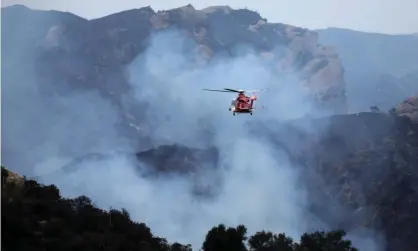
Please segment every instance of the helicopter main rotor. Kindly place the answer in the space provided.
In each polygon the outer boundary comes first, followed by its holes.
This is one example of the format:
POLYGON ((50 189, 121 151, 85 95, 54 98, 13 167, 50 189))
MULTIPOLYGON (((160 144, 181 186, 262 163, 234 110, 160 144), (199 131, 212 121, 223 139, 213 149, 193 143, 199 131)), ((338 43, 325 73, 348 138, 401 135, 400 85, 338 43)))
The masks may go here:
POLYGON ((209 89, 201 89, 207 91, 224 92, 230 92, 239 93, 254 92, 258 92, 263 90, 264 89, 258 90, 239 90, 227 88, 225 88, 221 90, 209 89))

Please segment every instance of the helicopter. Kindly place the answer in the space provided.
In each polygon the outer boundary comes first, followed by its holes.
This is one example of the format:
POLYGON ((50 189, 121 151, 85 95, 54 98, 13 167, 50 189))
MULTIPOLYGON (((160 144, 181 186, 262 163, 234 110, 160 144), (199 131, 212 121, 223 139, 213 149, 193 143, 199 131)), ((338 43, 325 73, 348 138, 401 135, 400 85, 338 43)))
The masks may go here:
POLYGON ((225 88, 220 90, 208 89, 201 89, 205 91, 223 92, 234 93, 238 93, 237 97, 232 100, 230 107, 227 109, 232 112, 235 117, 236 113, 241 114, 245 113, 248 114, 248 112, 251 116, 255 108, 254 103, 257 99, 255 93, 263 90, 265 89, 257 90, 251 90, 247 91, 243 90, 238 90, 227 88, 225 88), (253 94, 252 96, 248 96, 244 94, 249 92, 252 92, 253 94))

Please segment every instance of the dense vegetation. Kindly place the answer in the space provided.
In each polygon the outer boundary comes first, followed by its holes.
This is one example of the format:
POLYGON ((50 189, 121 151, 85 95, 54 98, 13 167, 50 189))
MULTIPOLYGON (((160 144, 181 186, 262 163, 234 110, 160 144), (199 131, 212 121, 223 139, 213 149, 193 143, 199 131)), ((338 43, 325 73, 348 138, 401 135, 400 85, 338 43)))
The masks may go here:
MULTIPOLYGON (((39 184, 35 181, 24 179, 18 182, 10 177, 11 173, 2 167, 2 233, 1 237, 2 251, 32 251, 101 250, 112 251, 116 250, 177 251, 190 251, 193 247, 176 243, 170 244, 163 238, 154 236, 149 228, 143 223, 138 223, 131 220, 128 212, 124 209, 105 211, 94 206, 89 198, 83 196, 73 199, 62 198, 57 187, 53 185, 46 186, 39 184)), ((298 243, 284 234, 275 234, 264 231, 258 232, 251 237, 247 237, 247 229, 242 225, 235 227, 227 227, 221 224, 212 228, 207 234, 201 249, 205 251, 356 251, 348 240, 343 240, 345 233, 341 231, 308 233, 303 235, 298 243)))

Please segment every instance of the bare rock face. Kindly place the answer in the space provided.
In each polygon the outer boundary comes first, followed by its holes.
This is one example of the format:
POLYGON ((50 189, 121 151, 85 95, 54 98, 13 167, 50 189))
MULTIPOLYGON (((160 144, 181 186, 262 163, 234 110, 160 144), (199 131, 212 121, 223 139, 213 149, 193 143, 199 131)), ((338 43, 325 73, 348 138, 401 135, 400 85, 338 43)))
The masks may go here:
MULTIPOLYGON (((149 7, 125 11, 94 20, 85 20, 69 13, 45 11, 36 11, 20 6, 15 6, 1 9, 4 21, 18 23, 15 33, 24 34, 28 27, 34 27, 30 35, 35 34, 35 37, 28 37, 28 47, 37 47, 37 73, 43 82, 57 83, 62 82, 74 88, 97 88, 106 96, 112 92, 114 100, 129 89, 124 71, 124 67, 145 50, 147 39, 152 33, 171 28, 181 29, 183 35, 196 41, 195 53, 205 61, 211 60, 218 52, 233 56, 233 48, 238 45, 246 45, 252 47, 259 56, 269 61, 280 74, 297 74, 301 84, 310 90, 313 96, 317 98, 319 106, 333 113, 345 113, 345 88, 344 73, 339 58, 333 50, 318 44, 318 38, 316 33, 305 29, 283 24, 269 23, 256 12, 244 9, 235 10, 226 6, 214 6, 197 11, 191 4, 179 8, 156 12, 149 7), (26 16, 21 20, 12 20, 14 16, 26 16)), ((15 46, 23 43, 15 43, 12 36, 2 36, 6 38, 5 46, 15 46)))
POLYGON ((300 79, 300 84, 308 88, 318 101, 318 106, 325 109, 328 107, 330 112, 346 113, 345 98, 345 87, 344 74, 339 57, 333 49, 318 44, 318 37, 316 33, 305 29, 288 25, 269 23, 256 12, 243 9, 239 10, 234 10, 228 7, 216 6, 198 10, 190 5, 183 7, 154 14, 152 21, 165 24, 157 26, 166 28, 174 26, 184 29, 197 43, 197 52, 208 61, 219 52, 230 51, 235 45, 246 44, 254 48, 258 56, 277 66, 273 67, 281 74, 297 74, 300 79))

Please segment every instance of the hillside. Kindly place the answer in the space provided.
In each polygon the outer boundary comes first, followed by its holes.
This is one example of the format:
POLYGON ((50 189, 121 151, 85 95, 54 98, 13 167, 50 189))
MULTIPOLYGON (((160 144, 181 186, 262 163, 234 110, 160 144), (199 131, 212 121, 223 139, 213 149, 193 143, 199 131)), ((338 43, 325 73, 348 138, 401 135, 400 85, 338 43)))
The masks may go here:
POLYGON ((351 112, 364 111, 368 110, 370 106, 376 105, 382 109, 386 110, 410 96, 418 94, 418 84, 417 80, 418 70, 418 38, 416 34, 404 35, 392 35, 369 33, 343 29, 333 28, 317 30, 319 42, 325 44, 335 47, 341 59, 343 67, 345 70, 345 78, 347 82, 347 95, 348 103, 351 112))
MULTIPOLYGON (((187 251, 196 250, 200 248, 175 242, 169 244, 166 239, 153 235, 151 230, 146 224, 132 221, 129 212, 124 209, 111 209, 107 211, 97 208, 87 196, 81 196, 71 199, 61 197, 59 189, 55 185, 46 186, 31 180, 24 180, 22 176, 19 181, 15 180, 17 175, 2 167, 2 236, 2 250, 8 251, 17 250, 142 250, 169 251, 187 251)), ((262 251, 268 248, 278 247, 290 251, 327 247, 331 251, 356 251, 349 240, 344 240, 345 231, 319 232, 305 233, 297 242, 283 233, 277 234, 267 231, 260 231, 249 237, 246 228, 243 224, 236 227, 226 227, 223 223, 208 230, 205 240, 202 244, 202 248, 207 251, 262 251)))
MULTIPOLYGON (((333 116, 328 123, 323 119, 317 119, 310 122, 298 120, 284 124, 258 136, 270 138, 279 154, 281 149, 285 149, 295 167, 303 169, 305 173, 300 180, 310 188, 310 211, 336 228, 342 228, 349 232, 361 226, 376 230, 385 234, 386 250, 415 250, 418 245, 414 236, 418 224, 415 212, 418 208, 418 191, 414 188, 418 181, 418 126, 417 122, 418 104, 415 98, 407 101, 394 109, 390 115, 378 113, 364 113, 356 115, 333 116), (306 123, 310 123, 317 129, 313 135, 299 130, 306 123), (338 205, 349 211, 335 210, 338 205), (351 131, 343 130, 346 126, 350 127, 351 131), (327 201, 328 207, 323 206, 323 201, 327 201), (304 145, 305 149, 293 147, 304 145), (309 173, 316 173, 320 176, 313 176, 309 173)), ((130 222, 129 212, 115 210, 108 212, 90 206, 90 199, 81 197, 70 200, 56 197, 59 193, 55 186, 40 187, 35 181, 23 181, 23 178, 10 172, 6 174, 2 171, 2 182, 6 187, 2 188, 2 219, 2 238, 5 250, 14 250, 13 239, 20 238, 24 226, 27 232, 26 242, 19 241, 20 248, 36 242, 33 247, 64 247, 59 245, 98 245, 121 245, 119 231, 136 231, 134 228, 149 229, 144 225, 130 222), (51 231, 62 224, 71 224, 62 217, 69 217, 69 211, 64 214, 64 207, 69 203, 85 203, 78 206, 97 214, 102 214, 104 218, 112 217, 112 227, 109 231, 106 244, 102 240, 101 234, 91 226, 82 228, 82 237, 68 231, 78 224, 87 224, 89 219, 74 212, 71 225, 66 225, 67 233, 61 237, 55 234, 51 235, 51 231), (36 210, 24 216, 14 209, 16 203, 31 207, 43 206, 42 214, 37 214, 36 210), (17 219, 39 222, 35 230, 23 225, 25 221, 17 221, 17 219), (29 186, 24 196, 17 197, 22 186, 29 186), (11 232, 11 225, 22 229, 11 232), (66 242, 58 241, 65 236, 66 242), (38 243, 41 234, 44 239, 38 243), (73 241, 68 241, 71 234, 73 241), (29 197, 36 196, 35 200, 29 197)), ((145 158, 149 163, 163 161, 168 161, 180 151, 187 155, 200 153, 180 147, 171 146, 139 153, 140 159, 145 158)), ((144 239, 145 243, 160 246, 155 250, 165 250, 166 240, 158 237, 152 237, 152 242, 144 239)), ((167 172, 183 172, 182 168, 191 168, 180 164, 179 169, 172 169, 167 172)), ((124 245, 143 245, 135 242, 129 242, 124 245)), ((74 164, 65 172, 74 172, 74 164)), ((347 249, 330 249, 338 251, 347 249)), ((145 237, 137 237, 138 241, 145 237)), ((252 133, 261 133, 257 130, 252 133)))
MULTIPOLYGON (((249 134, 267 142, 275 156, 286 155, 294 169, 301 173, 298 179, 299 185, 307 189, 308 193, 307 204, 307 212, 324 223, 331 229, 341 228, 351 233, 358 233, 363 229, 374 232, 376 237, 365 232, 365 239, 370 238, 376 242, 372 245, 359 242, 353 242, 363 250, 368 247, 372 250, 416 250, 418 244, 414 234, 417 230, 418 220, 415 213, 418 208, 418 191, 416 187, 418 180, 418 97, 404 101, 389 113, 365 113, 335 116, 317 119, 299 119, 278 124, 273 122, 268 123, 250 122, 249 127, 249 134), (385 236, 378 238, 377 234, 385 236)), ((222 190, 227 193, 228 175, 218 168, 220 160, 213 149, 205 151, 179 146, 163 146, 138 153, 136 159, 137 175, 144 177, 149 181, 157 181, 166 175, 168 184, 172 177, 186 177, 192 185, 189 189, 195 199, 215 199, 221 197, 222 190), (143 167, 145 163, 155 168, 151 170, 143 167), (213 173, 218 174, 218 179, 214 178, 213 173), (211 169, 212 173, 208 173, 205 168, 211 169)), ((81 178, 84 169, 102 170, 106 161, 112 163, 112 156, 99 156, 101 162, 91 160, 92 156, 85 156, 84 160, 78 159, 63 167, 60 172, 40 178, 50 183, 58 182, 59 187, 75 189, 91 182, 95 183, 94 179, 81 178), (73 180, 72 175, 78 176, 80 180, 73 180)), ((273 169, 267 175, 280 179, 273 169)), ((260 185, 248 179, 249 184, 257 188, 260 185)), ((83 189, 93 196, 97 196, 97 192, 83 189)), ((315 223, 309 222, 311 228, 319 227, 315 223)), ((263 167, 258 167, 259 172, 265 172, 263 167)), ((257 180, 260 173, 251 178, 257 180)), ((230 171, 234 172, 235 167, 230 166, 230 171)), ((162 187, 159 193, 166 194, 162 187)), ((236 191, 236 196, 241 195, 241 191, 236 191)), ((116 177, 112 180, 119 184, 116 177)), ((274 169, 281 170, 278 165, 274 169)))

